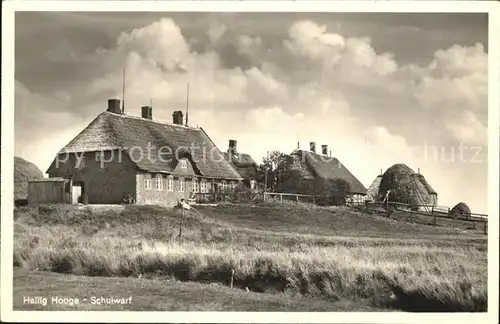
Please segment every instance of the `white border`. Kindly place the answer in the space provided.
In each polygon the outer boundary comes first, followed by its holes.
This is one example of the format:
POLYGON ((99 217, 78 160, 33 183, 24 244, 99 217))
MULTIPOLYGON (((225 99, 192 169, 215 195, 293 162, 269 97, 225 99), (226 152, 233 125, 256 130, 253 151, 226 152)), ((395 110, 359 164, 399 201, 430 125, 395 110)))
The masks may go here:
POLYGON ((431 322, 497 323, 498 315, 498 274, 499 254, 498 250, 499 180, 499 101, 500 15, 500 3, 487 1, 419 1, 415 2, 405 1, 280 1, 14 1, 6 1, 2 3, 2 121, 2 141, 1 145, 2 169, 1 204, 2 208, 1 227, 1 321, 76 322, 140 322, 213 323, 217 322, 234 323, 330 323, 343 322, 372 323, 410 323, 431 322), (320 12, 489 12, 489 109, 488 132, 489 136, 488 195, 489 232, 488 243, 488 313, 398 313, 336 312, 332 313, 306 312, 249 312, 105 312, 90 311, 86 312, 54 311, 42 312, 12 311, 12 282, 13 270, 12 265, 13 219, 12 215, 13 195, 13 179, 14 133, 13 129, 14 111, 14 11, 206 11, 229 12, 233 11, 320 12))

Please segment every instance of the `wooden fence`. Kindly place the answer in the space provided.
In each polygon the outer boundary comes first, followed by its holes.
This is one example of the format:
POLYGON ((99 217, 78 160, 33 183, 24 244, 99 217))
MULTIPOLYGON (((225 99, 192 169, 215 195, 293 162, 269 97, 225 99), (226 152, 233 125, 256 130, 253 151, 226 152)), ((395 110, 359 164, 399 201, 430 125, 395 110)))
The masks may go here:
POLYGON ((475 230, 477 223, 483 224, 484 233, 487 234, 488 220, 488 215, 484 214, 472 213, 466 215, 454 214, 451 213, 450 208, 441 206, 423 205, 412 205, 394 202, 366 202, 362 203, 349 203, 349 205, 368 213, 376 213, 385 215, 390 218, 393 213, 403 213, 410 217, 410 219, 414 216, 419 216, 430 217, 434 225, 438 225, 438 219, 446 219, 471 222, 475 230))
POLYGON ((300 194, 284 193, 264 192, 263 195, 263 200, 265 201, 273 198, 277 199, 281 202, 285 201, 304 202, 315 203, 315 196, 311 195, 300 194))

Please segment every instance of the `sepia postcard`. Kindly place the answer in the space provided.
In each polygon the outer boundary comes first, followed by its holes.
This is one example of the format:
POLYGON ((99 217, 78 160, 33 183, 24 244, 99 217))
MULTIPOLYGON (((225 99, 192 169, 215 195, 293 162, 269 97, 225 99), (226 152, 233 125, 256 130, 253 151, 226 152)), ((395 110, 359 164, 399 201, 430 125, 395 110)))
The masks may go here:
POLYGON ((3 3, 2 35, 1 316, 4 321, 216 323, 424 323, 433 322, 496 323, 498 319, 499 105, 499 2, 257 1, 8 1, 3 3))

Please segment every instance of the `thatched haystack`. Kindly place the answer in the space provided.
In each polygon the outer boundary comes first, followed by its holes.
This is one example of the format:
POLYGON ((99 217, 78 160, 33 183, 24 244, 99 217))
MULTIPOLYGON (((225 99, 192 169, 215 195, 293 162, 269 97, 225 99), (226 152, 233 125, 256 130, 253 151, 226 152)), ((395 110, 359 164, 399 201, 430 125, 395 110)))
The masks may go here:
MULTIPOLYGON (((392 202, 396 202, 414 205, 437 205, 437 193, 432 188, 421 174, 414 172, 411 168, 404 164, 395 164, 387 170, 381 177, 378 190, 378 198, 384 197, 387 191, 390 190, 389 199, 392 202)), ((376 189, 372 188, 372 192, 376 189)))
POLYGON ((460 202, 452 208, 450 212, 451 215, 455 217, 459 216, 470 217, 471 213, 471 211, 469 207, 466 203, 462 202, 460 202))
POLYGON ((43 174, 41 170, 34 164, 19 157, 14 157, 14 201, 26 200, 28 191, 28 182, 32 180, 37 180, 43 178, 43 174))

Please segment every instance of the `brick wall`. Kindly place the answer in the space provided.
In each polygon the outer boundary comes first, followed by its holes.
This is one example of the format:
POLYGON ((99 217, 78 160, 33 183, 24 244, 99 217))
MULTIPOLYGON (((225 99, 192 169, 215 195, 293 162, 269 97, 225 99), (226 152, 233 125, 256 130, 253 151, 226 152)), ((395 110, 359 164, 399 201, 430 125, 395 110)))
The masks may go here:
POLYGON ((184 192, 180 192, 179 189, 180 182, 179 177, 173 177, 173 190, 169 191, 168 184, 168 175, 164 174, 159 174, 162 183, 160 189, 157 188, 156 179, 156 174, 138 172, 136 175, 137 190, 136 191, 136 204, 154 204, 171 206, 174 205, 182 198, 188 199, 192 189, 192 178, 184 177, 184 192), (150 181, 150 186, 146 188, 145 179, 149 177, 150 181))
POLYGON ((85 165, 75 169, 76 159, 75 155, 70 155, 67 161, 60 161, 58 167, 52 166, 48 171, 49 177, 60 177, 73 178, 73 182, 83 182, 85 191, 88 197, 88 203, 103 204, 117 204, 122 202, 122 199, 130 194, 135 199, 136 193, 136 166, 128 157, 126 153, 115 150, 112 154, 111 151, 105 153, 106 162, 96 161, 96 157, 94 152, 87 152, 84 154, 85 158, 85 165))
MULTIPOLYGON (((188 199, 193 189, 193 181, 192 183, 193 176, 182 176, 184 179, 184 192, 179 192, 180 180, 181 176, 173 176, 173 190, 170 191, 168 187, 168 179, 169 175, 165 174, 159 174, 162 182, 161 189, 158 189, 156 185, 156 174, 150 173, 143 173, 139 172, 136 176, 137 190, 137 195, 136 204, 156 204, 160 205, 173 206, 182 198, 188 199), (146 186, 146 178, 150 179, 150 185, 146 186)), ((212 179, 207 179, 207 189, 210 190, 213 188, 213 184, 217 184, 221 183, 221 180, 216 180, 212 183, 212 179)), ((198 193, 201 188, 200 182, 201 178, 197 177, 198 187, 198 193)), ((231 183, 237 184, 237 181, 226 181, 228 188, 231 183)))

